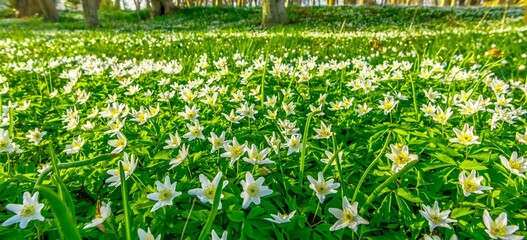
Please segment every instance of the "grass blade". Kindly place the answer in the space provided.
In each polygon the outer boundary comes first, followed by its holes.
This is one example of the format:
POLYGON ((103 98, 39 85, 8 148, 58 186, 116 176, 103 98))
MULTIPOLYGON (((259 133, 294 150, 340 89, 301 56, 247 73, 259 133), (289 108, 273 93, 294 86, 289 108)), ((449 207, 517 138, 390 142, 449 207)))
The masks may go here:
POLYGON ((36 186, 35 189, 45 196, 48 200, 58 226, 63 236, 66 236, 68 240, 80 240, 81 238, 76 225, 74 219, 63 200, 61 199, 59 195, 47 187, 43 186, 36 186))
POLYGON ((125 235, 127 240, 131 240, 131 232, 132 220, 130 214, 130 209, 128 197, 128 193, 127 189, 125 176, 124 171, 122 164, 122 162, 119 162, 119 173, 121 184, 121 189, 123 205, 125 218, 125 235))

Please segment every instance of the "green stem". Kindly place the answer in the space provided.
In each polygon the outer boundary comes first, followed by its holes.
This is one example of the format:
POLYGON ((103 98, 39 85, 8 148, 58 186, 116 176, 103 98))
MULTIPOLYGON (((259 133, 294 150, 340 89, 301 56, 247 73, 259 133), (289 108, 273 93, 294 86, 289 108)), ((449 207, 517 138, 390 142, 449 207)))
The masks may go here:
POLYGON ((412 94, 414 110, 417 118, 417 121, 420 122, 420 117, 421 117, 418 111, 417 100, 417 98, 415 88, 414 82, 411 74, 409 74, 410 81, 412 90, 412 94))
MULTIPOLYGON (((78 167, 95 164, 102 161, 111 159, 118 155, 110 154, 103 154, 96 157, 89 159, 81 161, 74 162, 70 162, 57 164, 57 169, 66 169, 74 167, 78 167)), ((46 168, 40 175, 37 179, 36 184, 35 182, 35 187, 43 183, 45 177, 50 174, 53 170, 53 168, 46 168)))
POLYGON ((208 219, 205 226, 201 232, 199 236, 198 240, 205 240, 210 233, 210 229, 217 213, 220 201, 220 198, 223 186, 223 181, 220 180, 216 189, 214 200, 208 219))
POLYGON ((356 197, 366 177, 369 173, 373 167, 378 162, 388 146, 388 144, 390 140, 391 132, 389 132, 382 149, 381 150, 374 160, 373 160, 365 171, 362 175, 356 188, 352 198, 351 202, 355 202, 356 197))
POLYGON ((298 182, 301 189, 302 188, 303 182, 305 158, 306 158, 307 139, 310 123, 312 119, 319 111, 314 111, 316 112, 313 112, 308 116, 304 130, 302 142, 301 154, 300 159, 300 167, 299 178, 298 182))
POLYGON ((366 213, 370 204, 381 194, 383 189, 396 180, 403 174, 409 171, 418 161, 411 161, 404 167, 399 171, 386 180, 373 191, 367 199, 365 203, 361 209, 360 208, 360 213, 361 215, 366 213))
POLYGON ((119 173, 121 184, 121 192, 125 218, 125 232, 126 240, 131 240, 131 231, 132 221, 130 213, 129 201, 128 196, 128 190, 126 184, 126 179, 122 163, 120 160, 119 165, 119 173))

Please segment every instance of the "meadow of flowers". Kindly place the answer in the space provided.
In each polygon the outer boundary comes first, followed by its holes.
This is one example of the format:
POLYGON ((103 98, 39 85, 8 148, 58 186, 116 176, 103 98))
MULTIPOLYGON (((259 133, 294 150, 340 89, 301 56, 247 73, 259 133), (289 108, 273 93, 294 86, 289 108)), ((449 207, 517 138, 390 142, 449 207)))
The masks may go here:
POLYGON ((527 28, 514 19, 505 24, 487 21, 465 23, 436 30, 424 27, 353 31, 305 29, 202 31, 135 30, 125 31, 8 30, 0 32, 0 239, 350 239, 522 239, 527 233, 527 198, 524 183, 527 166, 527 124, 525 119, 527 98, 527 28))

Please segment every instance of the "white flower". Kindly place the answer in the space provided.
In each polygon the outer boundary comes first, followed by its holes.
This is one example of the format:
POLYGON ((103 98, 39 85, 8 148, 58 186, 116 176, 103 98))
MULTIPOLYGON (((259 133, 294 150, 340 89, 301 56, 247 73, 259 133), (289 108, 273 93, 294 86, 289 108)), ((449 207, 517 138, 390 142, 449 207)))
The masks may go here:
POLYGON ((383 110, 384 110, 384 114, 387 115, 392 111, 399 102, 400 101, 393 100, 395 99, 391 96, 385 96, 384 99, 379 101, 380 106, 378 107, 383 110))
POLYGON ((473 193, 478 194, 482 194, 484 190, 491 190, 492 188, 493 187, 483 186, 481 185, 481 181, 484 179, 483 176, 476 177, 477 173, 476 170, 472 170, 470 175, 466 177, 465 171, 462 171, 459 176, 459 181, 462 187, 464 195, 467 197, 471 194, 473 193))
POLYGON ((132 109, 132 117, 131 121, 134 121, 139 123, 139 125, 143 125, 144 124, 150 119, 149 110, 142 106, 141 106, 139 111, 137 111, 134 109, 132 109))
POLYGON ((395 172, 397 172, 403 168, 407 164, 412 161, 417 161, 419 157, 415 154, 410 154, 409 151, 408 146, 405 145, 401 147, 396 145, 390 144, 390 147, 393 153, 387 154, 386 153, 386 157, 393 161, 392 170, 395 172))
POLYGON ((186 158, 188 154, 188 152, 189 146, 186 146, 186 144, 183 144, 179 150, 178 153, 178 155, 169 162, 169 165, 172 166, 168 169, 171 169, 181 164, 186 158))
POLYGON ((351 229, 357 233, 358 225, 363 224, 369 224, 369 222, 360 216, 359 216, 357 211, 358 203, 359 202, 355 202, 351 205, 345 196, 342 201, 343 205, 342 210, 335 208, 329 208, 329 212, 333 214, 338 220, 330 229, 330 231, 335 231, 347 227, 351 229))
MULTIPOLYGON (((332 160, 330 159, 334 158, 334 153, 326 150, 325 153, 327 157, 328 158, 321 158, 320 161, 326 164, 327 164, 332 160)), ((337 163, 337 161, 342 162, 343 151, 339 151, 337 154, 338 158, 333 160, 331 164, 332 165, 336 165, 337 163)))
POLYGON ((443 111, 440 107, 436 107, 436 112, 430 115, 433 117, 433 120, 443 125, 447 124, 446 123, 453 113, 451 108, 450 107, 445 110, 447 111, 443 111))
POLYGON ((156 181, 155 184, 158 191, 154 193, 147 194, 147 198, 158 202, 152 207, 151 212, 153 212, 160 208, 164 206, 170 205, 174 204, 172 202, 174 198, 182 194, 180 193, 182 192, 177 192, 176 189, 177 182, 171 183, 170 184, 170 180, 169 176, 166 176, 165 179, 164 183, 159 182, 161 181, 156 181))
MULTIPOLYGON (((201 184, 201 188, 192 189, 187 192, 191 195, 196 195, 201 202, 213 204, 216 191, 218 185, 220 181, 222 176, 222 172, 218 172, 212 182, 204 175, 200 173, 199 177, 201 184)), ((224 180, 222 184, 222 191, 228 183, 228 180, 224 180)), ((222 205, 220 200, 219 204, 218 209, 221 209, 222 205)), ((223 194, 221 194, 220 199, 222 199, 223 198, 223 194)))
POLYGON ((41 211, 45 204, 38 203, 38 197, 39 193, 37 192, 34 193, 32 197, 29 192, 24 192, 23 197, 23 204, 7 204, 6 209, 10 211, 15 213, 16 215, 11 217, 1 224, 4 227, 17 223, 20 223, 19 228, 26 228, 29 221, 34 220, 44 221, 44 217, 41 215, 41 211))
POLYGON ((478 142, 479 136, 475 136, 473 132, 473 127, 469 127, 471 126, 469 124, 465 124, 463 130, 460 130, 456 128, 453 129, 457 137, 455 138, 450 139, 450 142, 459 143, 465 145, 481 144, 481 142, 478 142))
POLYGON ((226 152, 223 153, 219 156, 226 158, 231 158, 230 162, 229 166, 233 166, 236 161, 244 154, 246 149, 246 145, 245 143, 241 145, 238 143, 236 137, 233 137, 232 144, 230 143, 226 143, 224 144, 224 148, 226 152))
POLYGON ((150 228, 148 227, 146 233, 144 230, 140 228, 138 230, 138 236, 140 240, 161 240, 161 234, 156 237, 152 234, 150 228))
MULTIPOLYGON (((124 156, 124 160, 119 161, 122 165, 124 172, 125 176, 125 180, 132 174, 136 167, 137 163, 135 158, 133 154, 128 155, 125 151, 124 156)), ((113 175, 109 178, 105 180, 106 183, 110 183, 110 187, 114 186, 115 187, 119 187, 121 183, 119 173, 119 169, 113 169, 106 172, 111 175, 113 175)))
POLYGON ((264 218, 264 219, 274 223, 280 224, 290 222, 291 218, 295 215, 296 211, 296 210, 288 214, 284 214, 278 213, 277 215, 271 214, 271 217, 273 218, 264 218))
POLYGON ((508 226, 507 219, 507 213, 505 212, 501 213, 495 221, 491 218, 489 212, 486 210, 484 210, 483 219, 485 225, 487 229, 485 230, 489 235, 493 239, 504 239, 514 240, 518 239, 519 240, 524 238, 518 235, 512 234, 520 228, 514 225, 512 226, 508 226))
POLYGON ((211 142, 212 146, 211 154, 218 150, 222 148, 223 148, 224 144, 226 143, 230 143, 230 141, 225 142, 225 136, 226 132, 224 131, 223 130, 219 137, 213 132, 209 133, 212 135, 208 139, 209 142, 211 142))
POLYGON ((320 129, 314 128, 312 129, 318 134, 314 136, 313 139, 328 139, 335 134, 331 132, 331 129, 332 125, 326 126, 324 122, 321 122, 321 126, 320 129))
POLYGON ((187 140, 191 141, 197 138, 204 140, 205 138, 202 132, 202 130, 205 128, 201 126, 200 125, 198 121, 194 122, 194 126, 190 125, 191 124, 186 124, 186 125, 188 129, 190 131, 183 135, 183 137, 189 139, 187 140))
POLYGON ((264 136, 266 140, 269 145, 274 151, 277 155, 278 154, 280 149, 281 141, 278 137, 277 139, 275 132, 272 132, 272 134, 271 138, 264 136))
POLYGON ((86 121, 86 123, 81 126, 81 129, 85 131, 89 131, 93 129, 95 126, 95 124, 90 121, 86 121))
POLYGON ((110 215, 111 213, 110 202, 106 203, 106 204, 103 202, 100 207, 98 204, 95 218, 91 222, 84 227, 84 229, 85 229, 101 225, 110 215))
POLYGON ((245 209, 251 204, 249 203, 255 203, 256 205, 260 204, 260 198, 271 194, 273 191, 266 186, 262 186, 265 179, 262 176, 255 181, 252 174, 250 172, 246 172, 246 180, 241 180, 241 184, 244 191, 239 195, 243 200, 242 208, 245 209))
POLYGON ((527 171, 527 162, 525 158, 523 157, 519 157, 518 159, 518 155, 516 151, 511 154, 510 160, 503 156, 500 156, 500 159, 503 165, 514 174, 521 177, 522 178, 526 178, 526 177, 523 173, 527 171))
POLYGON ((125 136, 122 133, 118 132, 117 133, 117 139, 109 140, 108 143, 111 146, 116 148, 111 152, 111 154, 115 154, 119 153, 123 151, 127 144, 127 140, 125 136))
POLYGON ((331 179, 327 181, 324 180, 323 173, 319 171, 318 175, 318 179, 316 180, 312 177, 308 175, 307 177, 310 183, 309 188, 315 191, 316 195, 321 203, 323 203, 327 194, 333 194, 337 192, 336 190, 340 187, 340 183, 334 183, 334 179, 331 179))
POLYGON ((287 155, 289 155, 294 152, 299 152, 302 147, 302 145, 301 141, 302 135, 300 134, 293 134, 290 139, 286 138, 286 143, 282 145, 285 147, 288 147, 288 151, 287 155))
POLYGON ((227 236, 228 232, 226 231, 223 232, 221 238, 219 237, 215 231, 216 230, 212 230, 211 234, 212 236, 212 240, 227 240, 227 236))
POLYGON ((436 202, 435 200, 434 206, 432 209, 430 206, 422 205, 425 211, 419 210, 420 214, 428 220, 430 226, 430 230, 431 232, 437 227, 442 227, 446 228, 451 229, 451 225, 447 225, 450 223, 457 222, 458 221, 448 218, 448 217, 451 211, 450 210, 440 211, 437 200, 436 202))
POLYGON ((363 104, 358 106, 358 109, 355 111, 358 112, 359 117, 364 115, 371 111, 373 109, 368 107, 367 103, 365 103, 363 104))
POLYGON ((185 106, 185 111, 183 112, 179 112, 178 115, 182 116, 185 120, 189 120, 193 122, 197 121, 197 117, 199 116, 199 110, 195 104, 190 108, 186 105, 185 106))
POLYGON ((174 134, 169 134, 170 139, 165 141, 165 142, 167 145, 168 146, 164 146, 163 149, 173 149, 179 147, 179 146, 181 143, 181 139, 178 133, 178 131, 175 131, 177 132, 173 135, 174 134))
POLYGON ((522 134, 518 132, 516 134, 516 140, 521 143, 526 144, 527 144, 527 126, 524 134, 522 134))
POLYGON ((42 132, 37 128, 34 129, 36 130, 29 130, 27 135, 26 136, 29 140, 29 142, 33 142, 36 145, 38 145, 42 139, 47 133, 46 131, 42 131, 42 132))
POLYGON ((9 136, 9 132, 7 130, 1 129, 0 130, 0 152, 6 152, 10 153, 14 152, 14 146, 9 136))
POLYGON ((77 138, 78 139, 73 139, 72 144, 70 145, 66 145, 66 149, 62 152, 64 152, 67 154, 74 154, 79 152, 84 144, 84 138, 83 140, 79 134, 77 138))
POLYGON ((266 157, 270 151, 270 148, 266 148, 259 152, 255 144, 252 144, 250 149, 247 150, 248 156, 248 158, 246 157, 243 158, 244 161, 256 165, 256 164, 260 165, 269 164, 275 163, 272 161, 268 158, 266 158, 266 157))

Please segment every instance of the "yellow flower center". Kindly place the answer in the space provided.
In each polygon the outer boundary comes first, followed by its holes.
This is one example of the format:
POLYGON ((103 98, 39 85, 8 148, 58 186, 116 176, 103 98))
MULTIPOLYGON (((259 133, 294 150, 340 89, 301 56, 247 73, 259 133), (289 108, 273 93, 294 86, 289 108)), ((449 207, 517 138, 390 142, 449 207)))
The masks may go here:
POLYGON ((323 182, 316 184, 315 189, 316 192, 322 195, 324 195, 328 193, 330 189, 328 185, 324 182, 323 182))
POLYGON ((35 209, 34 205, 24 205, 21 210, 19 215, 23 217, 29 217, 33 215, 34 215, 35 211, 35 209))
POLYGON ((253 183, 247 186, 247 188, 246 192, 247 192, 250 197, 258 197, 260 192, 260 190, 257 184, 255 183, 253 183))
POLYGON ((408 163, 409 162, 409 158, 408 154, 403 152, 400 152, 396 154, 394 158, 395 162, 399 165, 404 165, 408 163))
POLYGON ((461 143, 468 143, 472 142, 473 137, 472 134, 467 133, 463 132, 459 138, 461 143))
POLYGON ((392 109, 393 105, 394 104, 390 101, 385 102, 383 103, 383 107, 385 110, 389 110, 392 109))
POLYGON ((262 161, 263 158, 261 154, 257 153, 251 153, 253 154, 249 154, 249 158, 253 160, 255 160, 259 162, 262 161))
POLYGON ((493 222, 491 227, 490 232, 495 236, 506 236, 508 231, 507 230, 506 226, 502 225, 503 224, 498 224, 495 222, 493 222))
POLYGON ((223 141, 220 140, 222 139, 217 138, 213 140, 213 143, 214 147, 221 147, 223 145, 223 141))
POLYGON ((299 141, 295 139, 293 139, 292 141, 291 139, 290 147, 295 148, 297 148, 299 145, 299 141))
POLYGON ((7 148, 8 144, 9 144, 8 140, 4 139, 0 139, 0 149, 4 149, 7 148))
POLYGON ((331 136, 331 132, 327 129, 322 129, 321 132, 321 137, 326 138, 330 137, 331 136))
POLYGON ((466 179, 464 182, 463 187, 465 190, 465 191, 469 192, 473 192, 477 190, 477 185, 476 181, 475 181, 471 179, 466 179))
POLYGON ((512 170, 516 170, 520 172, 522 172, 522 165, 517 161, 509 161, 509 165, 512 170))
POLYGON ((168 189, 164 189, 160 191, 159 192, 159 199, 162 201, 166 201, 170 199, 171 195, 172 195, 170 190, 168 189))
POLYGON ((352 212, 348 210, 344 210, 342 216, 342 221, 345 223, 349 224, 353 222, 355 217, 355 216, 352 212))
POLYGON ((447 118, 446 114, 442 113, 438 114, 436 116, 437 121, 441 122, 445 122, 447 119, 447 118))
POLYGON ((216 186, 214 184, 210 184, 205 188, 203 190, 203 195, 207 197, 209 199, 214 199, 216 191, 216 186))
POLYGON ((241 156, 243 151, 242 147, 240 146, 233 146, 231 149, 231 155, 233 158, 237 158, 241 156))
POLYGON ((127 145, 126 144, 124 139, 123 139, 118 139, 116 145, 118 147, 127 145))
POLYGON ((432 214, 431 216, 431 220, 433 223, 437 223, 441 222, 441 216, 438 214, 432 214))

